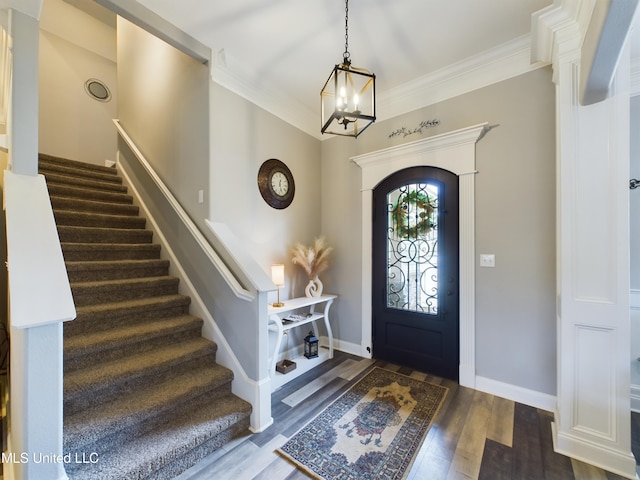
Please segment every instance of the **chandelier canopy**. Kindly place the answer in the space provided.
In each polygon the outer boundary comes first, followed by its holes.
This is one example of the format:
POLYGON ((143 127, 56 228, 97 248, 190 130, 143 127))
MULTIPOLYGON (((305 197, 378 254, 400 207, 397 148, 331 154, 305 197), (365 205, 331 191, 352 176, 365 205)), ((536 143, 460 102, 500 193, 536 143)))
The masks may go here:
POLYGON ((348 47, 348 0, 345 0, 345 49, 342 63, 335 66, 321 92, 321 133, 357 137, 376 120, 375 108, 375 75, 364 69, 352 67, 348 47))

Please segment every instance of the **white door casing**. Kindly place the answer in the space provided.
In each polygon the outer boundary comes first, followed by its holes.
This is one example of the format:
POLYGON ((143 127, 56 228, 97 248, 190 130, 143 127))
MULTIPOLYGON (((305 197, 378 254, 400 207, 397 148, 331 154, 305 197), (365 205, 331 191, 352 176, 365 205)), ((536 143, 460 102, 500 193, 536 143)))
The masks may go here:
POLYGON ((362 170, 362 330, 361 355, 371 357, 372 333, 372 209, 373 190, 377 184, 390 175, 398 171, 415 166, 431 166, 447 170, 459 176, 460 266, 460 353, 459 384, 475 389, 475 245, 475 144, 491 128, 485 123, 405 144, 361 155, 351 158, 362 170))

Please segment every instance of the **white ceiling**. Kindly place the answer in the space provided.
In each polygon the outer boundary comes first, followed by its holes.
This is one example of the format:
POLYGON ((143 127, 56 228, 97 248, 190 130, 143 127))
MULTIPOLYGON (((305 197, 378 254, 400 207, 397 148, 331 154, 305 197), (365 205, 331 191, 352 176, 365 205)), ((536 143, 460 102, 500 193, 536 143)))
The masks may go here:
MULTIPOLYGON (((345 0, 243 0, 223 1, 201 0, 136 0, 141 4, 212 49, 214 68, 214 79, 240 93, 260 90, 272 98, 261 103, 271 111, 278 110, 277 104, 288 104, 288 111, 297 110, 298 115, 290 115, 288 121, 315 135, 319 133, 320 91, 335 64, 342 61, 345 44, 345 0), (313 124, 304 125, 307 119, 313 119, 313 124)), ((376 75, 376 89, 379 98, 390 98, 410 84, 444 70, 451 65, 467 61, 515 41, 522 45, 531 28, 531 14, 551 4, 553 0, 350 0, 349 5, 349 49, 353 66, 367 69, 376 75)))
MULTIPOLYGON (((137 0, 142 4, 212 49, 216 62, 231 71, 233 77, 249 84, 258 86, 290 100, 319 119, 320 91, 335 64, 342 61, 345 43, 345 0, 235 0, 227 2, 196 0, 137 0)), ((367 69, 376 75, 376 89, 381 96, 408 82, 432 73, 530 33, 531 14, 551 4, 553 0, 350 0, 349 5, 349 49, 353 66, 367 69)))

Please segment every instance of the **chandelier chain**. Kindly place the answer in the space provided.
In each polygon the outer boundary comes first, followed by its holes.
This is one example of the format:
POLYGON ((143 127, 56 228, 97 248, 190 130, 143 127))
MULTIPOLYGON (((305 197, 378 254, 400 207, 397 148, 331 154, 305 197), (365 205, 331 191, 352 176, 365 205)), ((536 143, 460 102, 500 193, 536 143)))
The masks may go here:
POLYGON ((349 64, 350 62, 350 54, 348 50, 348 15, 349 11, 348 4, 348 0, 345 0, 345 50, 343 55, 344 59, 344 63, 349 64))

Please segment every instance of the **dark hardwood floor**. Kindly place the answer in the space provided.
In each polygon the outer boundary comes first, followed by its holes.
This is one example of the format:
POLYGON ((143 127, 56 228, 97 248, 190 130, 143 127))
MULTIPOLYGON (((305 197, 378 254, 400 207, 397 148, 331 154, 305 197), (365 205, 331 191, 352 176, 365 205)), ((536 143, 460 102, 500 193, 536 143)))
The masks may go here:
MULTIPOLYGON (((460 386, 454 382, 390 364, 363 359, 337 351, 334 358, 284 386, 272 395, 272 415, 275 423, 262 433, 245 436, 206 458, 177 478, 181 480, 305 480, 311 477, 277 454, 275 450, 299 429, 327 406, 374 365, 393 370, 448 387, 449 392, 425 439, 406 480, 468 479, 499 480, 571 480, 618 480, 624 478, 614 474, 558 454, 553 451, 551 432, 552 413, 460 386)), ((640 415, 634 414, 632 419, 635 423, 633 443, 636 457, 640 448, 640 415)))

